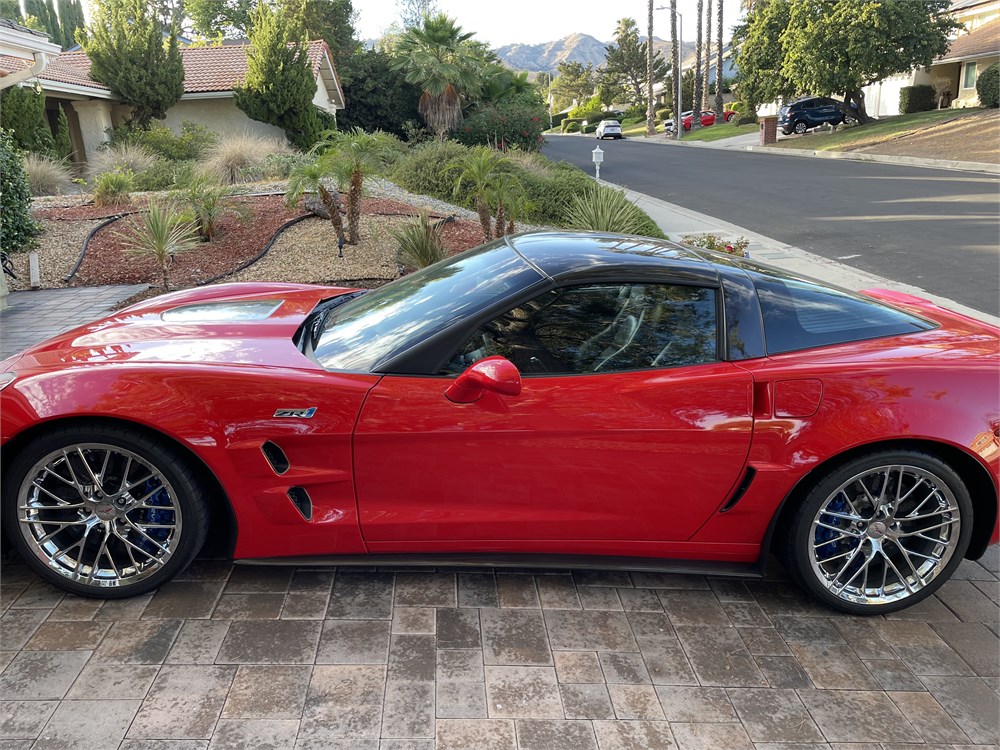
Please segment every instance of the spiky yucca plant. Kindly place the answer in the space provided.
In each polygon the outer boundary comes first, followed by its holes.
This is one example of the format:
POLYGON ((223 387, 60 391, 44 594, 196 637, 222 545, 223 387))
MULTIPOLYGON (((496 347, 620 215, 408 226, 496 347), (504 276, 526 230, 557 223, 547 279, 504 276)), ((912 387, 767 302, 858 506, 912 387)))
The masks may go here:
POLYGON ((448 255, 442 241, 441 230, 433 223, 427 210, 421 210, 418 220, 406 224, 398 229, 393 231, 393 235, 399 246, 397 258, 400 265, 410 269, 420 269, 442 260, 448 255))
POLYGON ((122 241, 128 254, 140 256, 151 255, 155 258, 161 272, 163 288, 169 290, 169 266, 174 255, 190 250, 198 246, 200 241, 194 223, 187 219, 174 203, 151 200, 146 210, 129 219, 126 230, 115 234, 122 241))
POLYGON ((320 160, 330 173, 336 176, 342 189, 347 187, 347 209, 349 242, 356 245, 360 237, 359 228, 364 179, 382 174, 404 147, 395 136, 378 130, 370 134, 358 127, 348 131, 324 131, 323 138, 313 148, 311 153, 318 153, 320 160))
POLYGON ((498 168, 503 159, 498 153, 489 147, 477 146, 449 165, 459 170, 453 192, 456 197, 460 195, 464 189, 471 191, 483 231, 485 241, 492 240, 490 196, 499 173, 498 168))
POLYGON ((573 196, 572 201, 564 218, 565 225, 570 228, 628 234, 643 234, 648 226, 648 220, 644 213, 621 191, 602 186, 594 185, 581 194, 573 196))
POLYGON ((192 216, 200 237, 209 242, 216 236, 218 223, 225 215, 233 215, 244 220, 249 214, 247 207, 232 201, 233 191, 232 186, 219 184, 210 174, 198 173, 182 188, 175 192, 175 198, 185 206, 192 216))

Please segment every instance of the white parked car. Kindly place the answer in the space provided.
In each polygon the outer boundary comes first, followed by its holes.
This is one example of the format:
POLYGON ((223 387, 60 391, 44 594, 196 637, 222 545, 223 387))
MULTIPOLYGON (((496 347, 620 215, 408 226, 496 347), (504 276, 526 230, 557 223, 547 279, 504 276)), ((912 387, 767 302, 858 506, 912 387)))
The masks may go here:
POLYGON ((607 137, 618 139, 622 138, 622 132, 620 123, 616 120, 602 120, 598 125, 596 131, 596 137, 602 140, 607 137))

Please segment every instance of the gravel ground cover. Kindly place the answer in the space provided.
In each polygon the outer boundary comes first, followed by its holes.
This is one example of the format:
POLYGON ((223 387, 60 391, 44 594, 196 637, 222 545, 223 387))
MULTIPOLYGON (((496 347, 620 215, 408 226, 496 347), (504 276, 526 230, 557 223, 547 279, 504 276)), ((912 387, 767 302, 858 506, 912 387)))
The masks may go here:
MULTIPOLYGON (((46 219, 44 223, 44 231, 36 239, 41 281, 40 288, 56 288, 65 286, 64 279, 72 269, 78 258, 85 238, 92 228, 99 224, 101 220, 72 220, 46 219)), ((29 281, 29 252, 19 252, 11 256, 19 280, 11 285, 14 290, 27 288, 29 281)))

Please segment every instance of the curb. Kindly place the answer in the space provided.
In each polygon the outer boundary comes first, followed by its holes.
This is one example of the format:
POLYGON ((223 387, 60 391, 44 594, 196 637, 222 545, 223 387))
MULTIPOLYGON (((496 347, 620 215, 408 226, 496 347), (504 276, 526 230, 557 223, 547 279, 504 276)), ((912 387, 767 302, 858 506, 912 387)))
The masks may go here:
POLYGON ((1000 175, 1000 166, 986 163, 951 160, 926 159, 917 157, 895 156, 852 152, 820 151, 801 149, 781 149, 768 146, 752 145, 745 149, 750 152, 781 155, 812 158, 820 158, 882 163, 905 166, 977 172, 1000 175))

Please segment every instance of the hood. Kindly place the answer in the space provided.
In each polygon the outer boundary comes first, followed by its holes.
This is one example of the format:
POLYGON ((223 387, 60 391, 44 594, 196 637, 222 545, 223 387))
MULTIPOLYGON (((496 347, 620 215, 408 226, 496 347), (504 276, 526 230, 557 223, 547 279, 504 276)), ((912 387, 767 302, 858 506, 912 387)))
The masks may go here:
POLYGON ((45 369, 83 364, 146 363, 258 365, 314 368, 314 364, 299 352, 292 339, 302 322, 319 302, 355 290, 347 288, 294 284, 231 283, 165 294, 123 309, 107 317, 58 335, 28 349, 19 356, 5 361, 3 369, 45 369))

